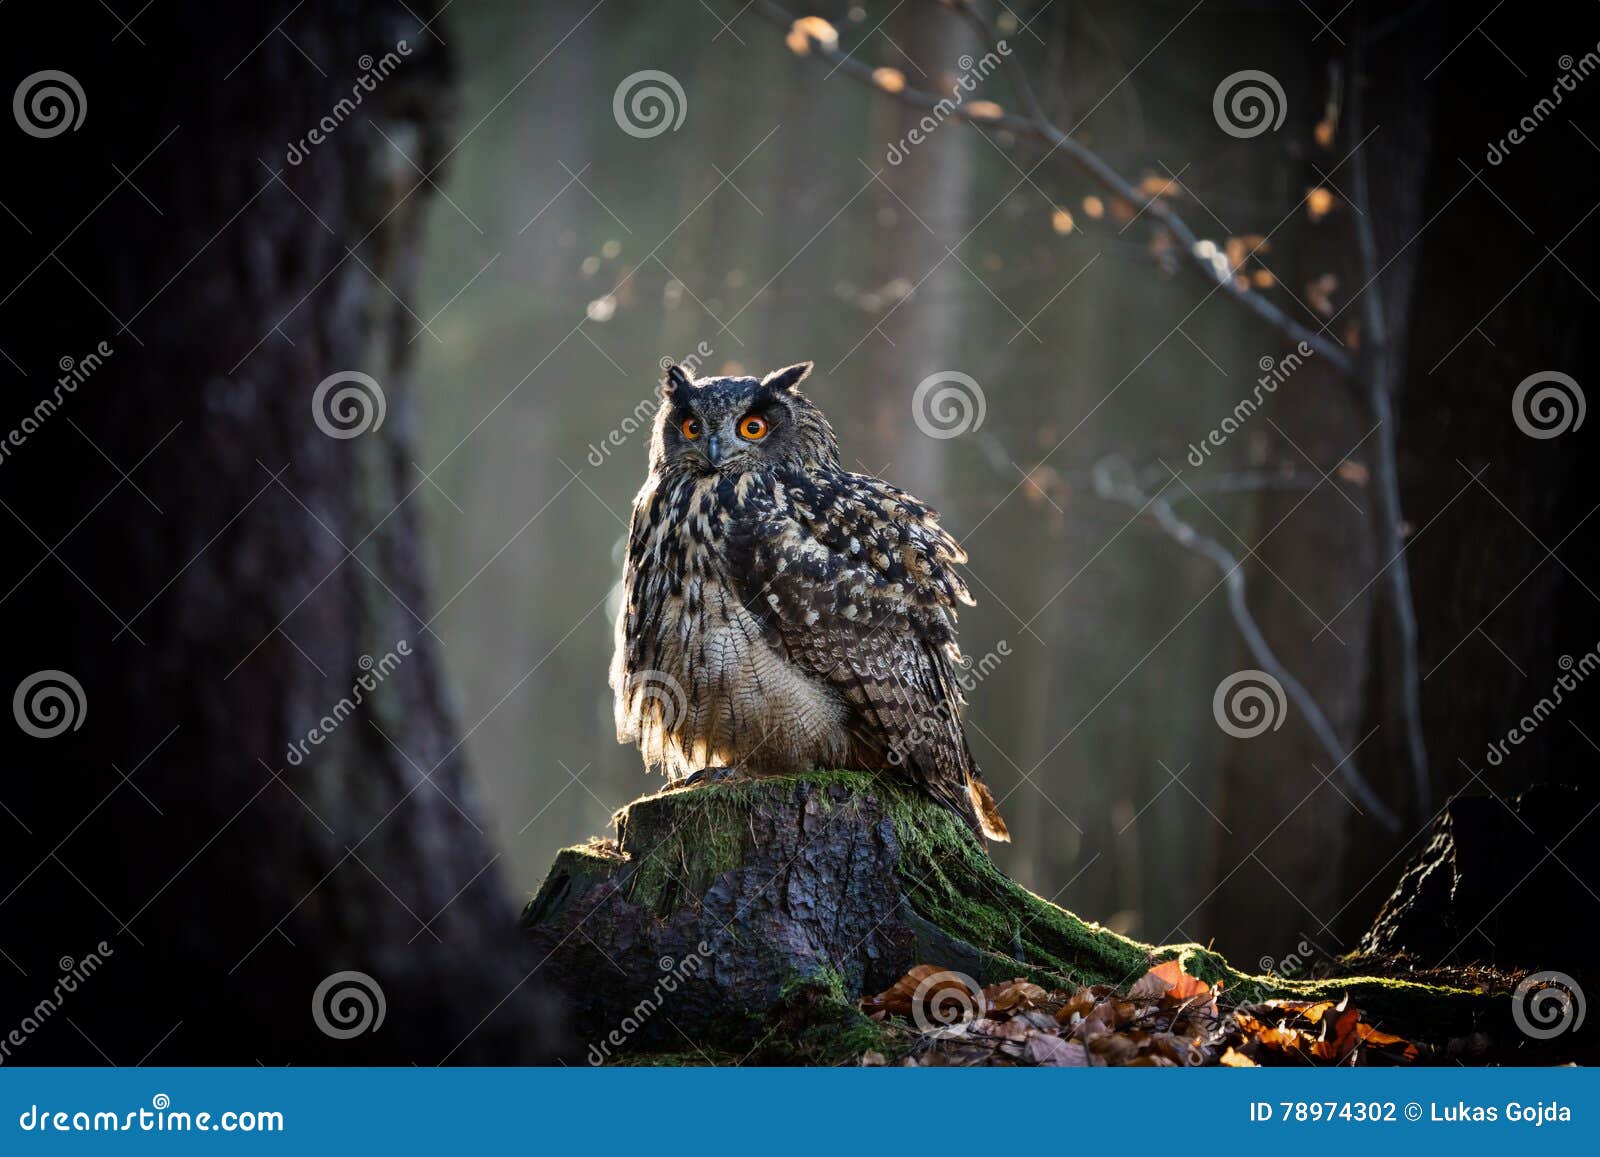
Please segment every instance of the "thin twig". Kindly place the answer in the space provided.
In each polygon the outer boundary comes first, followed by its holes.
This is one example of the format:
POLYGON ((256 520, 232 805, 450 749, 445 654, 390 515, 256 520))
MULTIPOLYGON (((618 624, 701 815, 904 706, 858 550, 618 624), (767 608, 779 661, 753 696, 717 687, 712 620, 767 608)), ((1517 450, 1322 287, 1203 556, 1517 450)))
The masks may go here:
POLYGON ((1098 461, 1093 469, 1095 491, 1103 500, 1116 501, 1139 511, 1181 546, 1208 559, 1222 571, 1226 585, 1229 609, 1238 629, 1260 668, 1276 679, 1297 706, 1338 771, 1373 818, 1391 833, 1399 831, 1399 818, 1381 801, 1361 774, 1352 753, 1346 750, 1316 700, 1273 653, 1248 607, 1243 565, 1230 551, 1214 539, 1200 533, 1176 514, 1170 501, 1160 493, 1147 494, 1126 462, 1114 455, 1098 461))

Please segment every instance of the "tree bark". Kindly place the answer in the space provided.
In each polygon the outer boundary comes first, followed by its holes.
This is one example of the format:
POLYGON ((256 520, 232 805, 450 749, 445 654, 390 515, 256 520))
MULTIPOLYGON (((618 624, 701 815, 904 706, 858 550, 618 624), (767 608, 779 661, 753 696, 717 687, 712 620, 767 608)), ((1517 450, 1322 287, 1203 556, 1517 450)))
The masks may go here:
POLYGON ((5 193, 15 229, 0 314, 6 355, 22 380, 3 410, 8 428, 20 422, 73 360, 81 374, 93 349, 110 351, 0 468, 0 497, 11 532, 0 592, 13 633, 3 661, 6 693, 40 670, 66 672, 82 687, 75 728, 44 739, 9 726, 0 874, 6 1007, 30 1009, 66 966, 106 943, 105 963, 64 1012, 16 1054, 25 1061, 202 1063, 528 1061, 548 1056, 553 1022, 535 987, 476 809, 438 663, 421 560, 406 349, 415 331, 411 289, 429 188, 420 178, 445 157, 451 68, 442 41, 403 6, 360 3, 298 10, 276 28, 252 7, 154 6, 126 37, 82 36, 77 16, 54 15, 28 61, 69 60, 88 101, 83 127, 45 140, 17 135, 12 158, 29 177, 5 193), (332 438, 312 409, 319 382, 346 370, 375 377, 387 415, 357 437, 332 438), (348 1040, 324 1031, 350 1008, 310 1007, 324 978, 349 969, 368 974, 387 1015, 348 1040), (338 106, 388 53, 396 62, 347 117, 338 106))

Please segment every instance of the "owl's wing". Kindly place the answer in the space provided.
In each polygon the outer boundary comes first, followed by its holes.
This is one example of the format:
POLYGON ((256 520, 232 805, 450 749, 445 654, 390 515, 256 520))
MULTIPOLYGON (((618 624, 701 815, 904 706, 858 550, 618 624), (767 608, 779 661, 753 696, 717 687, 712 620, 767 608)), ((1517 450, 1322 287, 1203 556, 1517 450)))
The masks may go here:
POLYGON ((991 838, 1006 839, 1005 826, 980 778, 964 739, 961 722, 962 695, 955 673, 961 659, 953 634, 957 604, 973 601, 955 566, 967 560, 963 549, 938 523, 938 515, 914 497, 878 478, 842 472, 777 475, 757 516, 740 519, 729 540, 742 602, 761 619, 771 641, 798 665, 837 690, 850 710, 848 725, 860 761, 902 771, 991 838))

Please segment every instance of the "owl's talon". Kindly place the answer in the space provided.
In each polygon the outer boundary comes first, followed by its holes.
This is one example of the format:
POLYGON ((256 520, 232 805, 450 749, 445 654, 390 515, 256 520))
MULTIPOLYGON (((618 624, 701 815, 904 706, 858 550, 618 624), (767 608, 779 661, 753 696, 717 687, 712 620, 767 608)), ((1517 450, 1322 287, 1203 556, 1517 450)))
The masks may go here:
POLYGON ((731 766, 716 766, 699 770, 669 785, 669 790, 689 788, 713 784, 725 783, 737 776, 739 768, 731 766))

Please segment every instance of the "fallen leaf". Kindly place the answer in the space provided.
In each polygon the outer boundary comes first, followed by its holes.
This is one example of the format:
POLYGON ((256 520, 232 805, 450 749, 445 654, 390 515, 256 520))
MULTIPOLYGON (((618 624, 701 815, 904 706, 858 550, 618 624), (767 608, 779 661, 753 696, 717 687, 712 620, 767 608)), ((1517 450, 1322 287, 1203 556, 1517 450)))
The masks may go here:
POLYGON ((1026 1057, 1032 1064, 1048 1067, 1085 1067, 1089 1065, 1089 1053, 1083 1044, 1045 1033, 1038 1033, 1028 1039, 1025 1052, 1026 1057))

